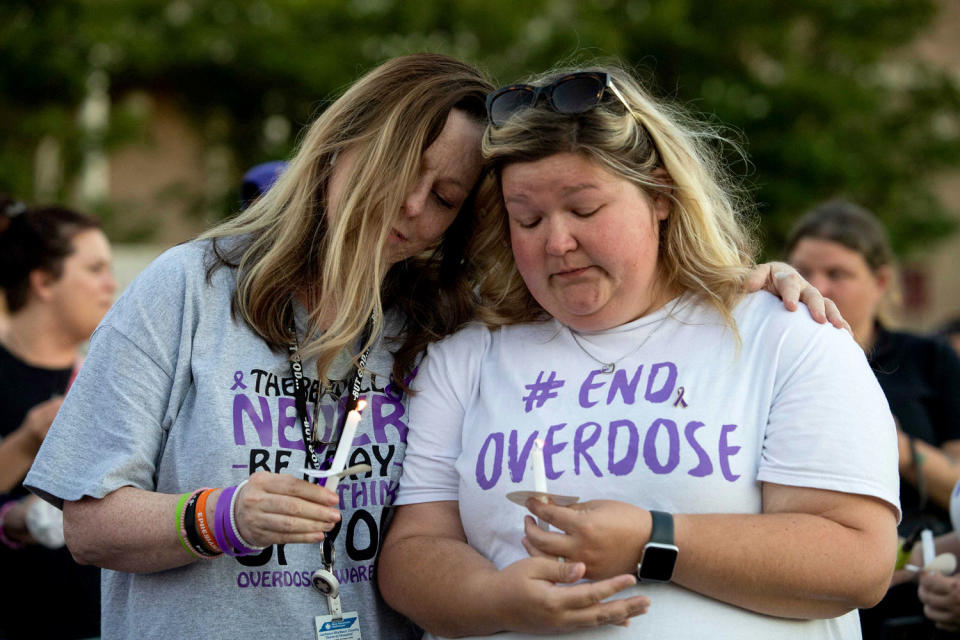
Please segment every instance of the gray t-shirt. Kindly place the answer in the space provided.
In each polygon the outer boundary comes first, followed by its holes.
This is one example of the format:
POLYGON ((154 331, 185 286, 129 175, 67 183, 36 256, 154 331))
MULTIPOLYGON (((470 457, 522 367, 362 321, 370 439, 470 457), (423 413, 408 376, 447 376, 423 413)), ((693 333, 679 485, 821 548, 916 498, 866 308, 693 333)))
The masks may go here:
MULTIPOLYGON (((100 498, 125 485, 174 495, 200 488, 234 486, 259 469, 298 475, 305 465, 304 445, 293 395, 293 377, 287 354, 275 352, 243 322, 232 318, 230 300, 235 287, 235 271, 220 267, 208 283, 204 266, 209 242, 195 242, 169 249, 143 272, 117 301, 93 336, 89 354, 42 447, 24 484, 55 505, 89 496, 100 498)), ((259 555, 242 558, 221 557, 147 575, 106 570, 102 572, 103 638, 313 638, 313 616, 328 614, 326 599, 311 587, 310 575, 321 565, 319 543, 271 546, 259 555)), ((338 487, 342 518, 335 545, 343 611, 358 611, 364 640, 419 637, 418 629, 384 604, 376 590, 374 564, 384 533, 387 508, 395 498, 407 437, 405 397, 391 381, 390 341, 381 337, 369 357, 361 394, 368 402, 347 464, 372 464, 373 472, 343 479, 338 487)), ((319 398, 320 428, 340 412, 337 395, 348 396, 353 370, 345 353, 331 374, 334 390, 319 398)), ((311 382, 311 401, 316 395, 315 360, 304 361, 304 374, 311 382)), ((388 336, 399 331, 397 319, 388 319, 388 336)), ((299 310, 298 327, 303 336, 304 312, 299 310)))

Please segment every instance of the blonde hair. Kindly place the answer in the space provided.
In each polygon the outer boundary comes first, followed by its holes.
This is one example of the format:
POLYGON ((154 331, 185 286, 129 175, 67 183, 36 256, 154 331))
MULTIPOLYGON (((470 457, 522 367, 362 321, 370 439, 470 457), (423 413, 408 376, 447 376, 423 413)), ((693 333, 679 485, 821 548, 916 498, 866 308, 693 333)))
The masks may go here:
MULTIPOLYGON (((579 153, 641 188, 649 197, 666 196, 671 204, 668 218, 661 222, 658 263, 660 288, 695 293, 711 303, 735 332, 732 310, 742 294, 742 283, 753 264, 755 246, 745 221, 746 208, 731 180, 726 176, 715 142, 729 142, 712 128, 651 97, 629 73, 616 68, 590 68, 608 74, 630 108, 626 109, 610 90, 596 108, 581 114, 560 114, 543 105, 514 113, 502 127, 487 126, 482 149, 498 180, 505 166, 517 162, 533 162, 558 153, 579 153)), ((546 314, 527 290, 517 270, 510 249, 509 229, 501 194, 486 191, 484 198, 488 204, 478 245, 482 245, 488 274, 481 287, 485 305, 480 314, 489 325, 510 324, 543 318, 546 314)), ((536 77, 528 83, 542 87, 573 71, 560 69, 536 77)))
POLYGON ((400 385, 419 351, 437 334, 447 334, 467 319, 462 316, 473 309, 468 269, 454 253, 463 249, 472 231, 472 197, 468 197, 439 247, 389 267, 384 257, 388 237, 406 196, 419 177, 423 152, 441 132, 452 109, 461 110, 479 122, 484 122, 483 100, 492 87, 479 71, 467 64, 439 54, 418 54, 392 59, 364 75, 311 124, 291 162, 272 188, 245 211, 201 236, 215 241, 209 274, 222 265, 238 269, 232 310, 275 348, 282 348, 290 341, 291 300, 299 296, 309 312, 308 341, 300 345, 304 357, 317 356, 317 375, 325 383, 331 363, 344 348, 353 349, 372 315, 376 321, 366 348, 383 329, 384 308, 395 307, 409 316, 403 343, 397 351, 393 375, 400 385), (327 210, 326 189, 338 154, 348 149, 354 154, 353 170, 347 177, 336 210, 327 210), (418 284, 439 281, 442 291, 418 284), (410 319, 409 311, 426 308, 430 310, 410 319), (216 243, 230 237, 238 241, 216 243))

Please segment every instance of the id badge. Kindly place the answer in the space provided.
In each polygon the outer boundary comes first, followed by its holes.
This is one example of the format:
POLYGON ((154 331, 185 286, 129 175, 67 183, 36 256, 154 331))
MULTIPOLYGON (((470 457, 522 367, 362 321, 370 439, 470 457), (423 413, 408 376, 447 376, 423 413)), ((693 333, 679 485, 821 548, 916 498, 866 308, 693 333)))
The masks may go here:
POLYGON ((330 615, 315 616, 315 627, 317 640, 361 640, 361 633, 359 625, 359 617, 357 612, 344 612, 341 619, 335 619, 330 615))

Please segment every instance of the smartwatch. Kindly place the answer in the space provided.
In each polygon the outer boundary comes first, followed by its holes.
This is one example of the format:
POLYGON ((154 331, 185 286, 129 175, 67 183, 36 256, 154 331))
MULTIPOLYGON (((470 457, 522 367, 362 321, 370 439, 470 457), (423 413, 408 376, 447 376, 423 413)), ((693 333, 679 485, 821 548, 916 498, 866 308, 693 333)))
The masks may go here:
POLYGON ((644 547, 640 561, 637 565, 637 577, 640 582, 651 583, 665 583, 671 580, 679 552, 678 548, 674 543, 674 529, 673 518, 670 513, 651 510, 652 523, 650 539, 644 547))

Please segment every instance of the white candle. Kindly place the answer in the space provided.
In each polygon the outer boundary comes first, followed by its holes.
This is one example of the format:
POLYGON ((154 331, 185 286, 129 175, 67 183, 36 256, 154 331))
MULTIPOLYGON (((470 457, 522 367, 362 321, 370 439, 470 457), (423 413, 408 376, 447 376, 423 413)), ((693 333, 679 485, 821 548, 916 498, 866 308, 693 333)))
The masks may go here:
POLYGON ((547 488, 543 454, 543 450, 544 440, 537 438, 534 443, 534 447, 532 453, 532 464, 534 483, 534 490, 539 493, 547 493, 547 488))
POLYGON ((936 556, 934 537, 932 530, 928 529, 923 529, 921 532, 922 554, 924 567, 933 562, 936 556))
MULTIPOLYGON (((546 477, 544 464, 543 451, 544 440, 537 438, 534 443, 534 447, 532 452, 533 464, 534 488, 535 492, 542 494, 546 494, 547 490, 546 477)), ((541 518, 537 518, 537 523, 539 528, 545 531, 549 531, 549 524, 541 518)), ((537 499, 544 503, 548 503, 548 498, 544 495, 540 495, 537 499)))
MULTIPOLYGON (((351 448, 361 417, 361 412, 365 407, 366 401, 359 401, 356 408, 348 413, 343 430, 331 467, 329 471, 335 474, 344 470, 346 466, 347 457, 351 448)), ((335 492, 340 478, 335 475, 327 479, 326 487, 335 492)))

